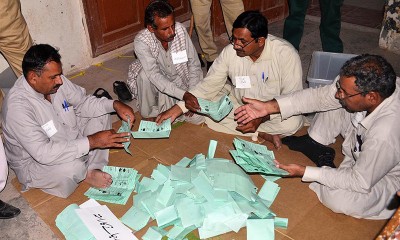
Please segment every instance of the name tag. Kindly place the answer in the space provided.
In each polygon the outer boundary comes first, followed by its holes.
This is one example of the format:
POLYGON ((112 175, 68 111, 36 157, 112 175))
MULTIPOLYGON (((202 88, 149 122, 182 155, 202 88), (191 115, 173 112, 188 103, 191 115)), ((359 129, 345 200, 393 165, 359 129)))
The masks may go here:
POLYGON ((45 124, 41 126, 42 128, 46 133, 46 134, 49 138, 53 136, 56 132, 57 134, 57 130, 54 124, 53 120, 51 120, 45 124))
POLYGON ((235 78, 236 84, 236 88, 251 88, 251 84, 250 77, 248 76, 236 76, 235 78))
POLYGON ((186 50, 182 50, 184 51, 174 52, 171 53, 172 57, 173 64, 177 64, 187 62, 188 60, 186 52, 186 50))

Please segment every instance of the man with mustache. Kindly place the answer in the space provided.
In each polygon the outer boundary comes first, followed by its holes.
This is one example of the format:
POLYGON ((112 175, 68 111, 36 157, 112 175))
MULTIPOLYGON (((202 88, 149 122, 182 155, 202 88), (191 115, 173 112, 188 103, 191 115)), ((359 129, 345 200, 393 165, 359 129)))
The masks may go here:
MULTIPOLYGON (((302 70, 300 58, 293 46, 284 40, 268 34, 268 25, 267 20, 259 11, 246 11, 239 15, 233 24, 232 37, 230 41, 231 45, 226 46, 214 62, 203 81, 190 91, 190 95, 172 108, 158 116, 157 122, 160 123, 164 120, 170 118, 174 119, 189 110, 195 112, 200 109, 196 96, 197 97, 215 101, 227 93, 235 108, 243 104, 242 97, 250 97, 265 101, 270 100, 279 95, 286 94, 302 89, 302 70)), ((303 116, 294 116, 281 122, 279 115, 272 115, 265 118, 255 119, 247 124, 238 126, 234 119, 233 110, 229 115, 219 122, 214 122, 211 118, 206 118, 207 125, 213 130, 230 134, 241 135, 251 135, 257 131, 259 137, 274 143, 275 147, 279 149, 281 145, 280 137, 294 134, 303 124, 303 116)))
POLYGON ((109 113, 116 112, 123 120, 133 122, 134 118, 133 109, 119 101, 110 100, 104 97, 100 99, 94 96, 86 95, 85 89, 74 84, 63 75, 60 55, 56 49, 46 44, 39 44, 31 47, 24 56, 22 64, 23 74, 11 89, 5 99, 3 109, 3 131, 5 139, 5 151, 9 165, 15 172, 24 192, 31 188, 38 188, 49 194, 64 198, 68 197, 77 187, 80 182, 84 181, 93 187, 106 188, 112 183, 111 175, 100 170, 108 163, 108 148, 123 147, 123 143, 128 141, 129 133, 117 133, 111 129, 111 119, 109 113))
POLYGON ((242 99, 248 104, 240 107, 235 112, 237 121, 241 124, 271 114, 280 113, 282 120, 293 115, 312 112, 319 112, 314 119, 308 131, 309 134, 292 141, 291 147, 304 153, 308 153, 316 158, 312 160, 319 166, 318 152, 325 152, 326 145, 333 143, 339 134, 343 136, 342 152, 345 158, 338 168, 325 166, 321 167, 304 166, 297 164, 284 164, 276 161, 277 166, 289 172, 292 177, 301 177, 304 182, 311 182, 310 187, 317 195, 322 203, 335 212, 342 213, 358 218, 377 219, 386 219, 391 217, 395 210, 389 207, 393 200, 397 201, 396 193, 400 187, 400 160, 399 156, 400 136, 400 126, 397 122, 400 118, 400 78, 396 79, 396 75, 391 65, 381 56, 365 54, 353 58, 346 62, 341 69, 340 74, 335 80, 333 84, 318 88, 310 88, 302 91, 298 91, 286 96, 279 96, 272 100, 265 102, 249 99, 242 99))
MULTIPOLYGON (((136 35, 134 42, 134 48, 137 59, 131 64, 128 74, 128 85, 133 95, 138 101, 138 107, 142 117, 148 120, 154 121, 157 115, 173 106, 179 100, 186 99, 190 95, 187 91, 196 85, 199 81, 203 79, 203 74, 197 54, 196 50, 185 28, 182 24, 175 22, 174 11, 173 7, 166 1, 160 0, 156 0, 150 2, 145 11, 145 28, 136 35)), ((189 113, 185 119, 194 123, 200 123, 204 121, 203 117, 189 113)))

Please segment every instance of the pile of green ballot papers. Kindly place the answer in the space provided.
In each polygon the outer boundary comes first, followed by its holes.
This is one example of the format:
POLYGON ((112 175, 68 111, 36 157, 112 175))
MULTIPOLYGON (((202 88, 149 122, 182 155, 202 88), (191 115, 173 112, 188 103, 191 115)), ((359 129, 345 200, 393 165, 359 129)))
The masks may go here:
MULTIPOLYGON (((249 176, 236 164, 230 160, 214 157, 217 141, 211 141, 207 156, 199 153, 192 158, 183 157, 177 164, 169 166, 159 164, 149 177, 142 177, 141 181, 137 182, 139 174, 132 168, 129 174, 123 174, 121 180, 135 179, 131 183, 125 182, 118 184, 119 188, 126 185, 132 185, 136 183, 134 188, 137 194, 133 196, 133 205, 120 220, 134 231, 138 231, 147 226, 150 221, 154 220, 158 226, 148 227, 142 239, 146 240, 161 239, 167 239, 184 240, 190 232, 197 229, 200 239, 210 238, 231 231, 237 232, 243 227, 247 227, 247 240, 258 240, 261 235, 265 239, 274 239, 274 228, 288 228, 288 219, 278 217, 269 208, 274 201, 280 189, 277 183, 267 180, 259 191, 249 176)), ((66 226, 57 224, 61 231, 65 234, 83 224, 75 218, 74 224, 66 226)), ((114 175, 119 176, 122 168, 113 168, 114 175)), ((82 234, 80 239, 92 239, 90 235, 85 237, 82 234)), ((65 209, 58 218, 62 216, 71 209, 65 209)))
POLYGON ((290 174, 286 171, 276 167, 274 161, 275 157, 272 151, 268 150, 266 146, 249 142, 238 138, 234 138, 234 145, 237 150, 229 150, 236 163, 242 167, 246 172, 255 173, 259 173, 267 175, 277 175, 281 176, 290 174))

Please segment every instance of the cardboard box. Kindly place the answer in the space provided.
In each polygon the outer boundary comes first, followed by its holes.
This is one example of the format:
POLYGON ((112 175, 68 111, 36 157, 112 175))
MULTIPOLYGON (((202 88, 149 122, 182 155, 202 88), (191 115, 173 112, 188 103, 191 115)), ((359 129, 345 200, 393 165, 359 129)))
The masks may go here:
POLYGON ((313 52, 311 61, 307 77, 308 85, 313 88, 317 87, 331 84, 336 77, 339 73, 341 68, 346 61, 353 57, 358 55, 350 54, 335 53, 315 51, 313 52))

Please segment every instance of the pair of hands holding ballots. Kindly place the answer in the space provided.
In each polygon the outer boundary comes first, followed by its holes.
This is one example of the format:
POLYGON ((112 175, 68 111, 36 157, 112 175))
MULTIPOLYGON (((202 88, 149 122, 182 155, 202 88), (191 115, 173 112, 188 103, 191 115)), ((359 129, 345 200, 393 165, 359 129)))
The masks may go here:
MULTIPOLYGON (((197 98, 192 94, 188 92, 185 92, 183 99, 185 103, 185 107, 190 111, 190 116, 194 113, 198 113, 203 114, 209 116, 214 120, 218 122, 227 116, 233 108, 233 105, 228 96, 223 96, 220 100, 216 102, 212 102, 201 98, 197 98)), ((250 133, 255 132, 261 123, 267 120, 269 120, 269 116, 263 117, 255 111, 250 107, 252 119, 246 113, 242 113, 239 111, 246 111, 246 107, 240 110, 243 106, 235 110, 235 114, 240 113, 234 118, 237 120, 241 117, 238 123, 238 127, 235 129, 243 133, 250 133)), ((160 114, 156 119, 156 124, 161 124, 165 120, 170 118, 172 122, 183 113, 181 108, 177 104, 170 109, 160 114)), ((252 101, 256 101, 261 104, 263 103, 260 101, 244 98, 244 103, 247 103, 246 100, 252 101)))
MULTIPOLYGON (((197 98, 192 94, 186 91, 182 99, 185 101, 185 107, 190 111, 185 115, 191 116, 195 113, 197 113, 209 116, 214 120, 218 122, 220 121, 230 113, 233 108, 233 105, 228 96, 225 95, 216 102, 209 101, 201 98, 197 98)), ((160 114, 156 119, 157 124, 161 124, 165 120, 170 118, 172 122, 183 113, 181 109, 177 104, 170 109, 160 114)))

